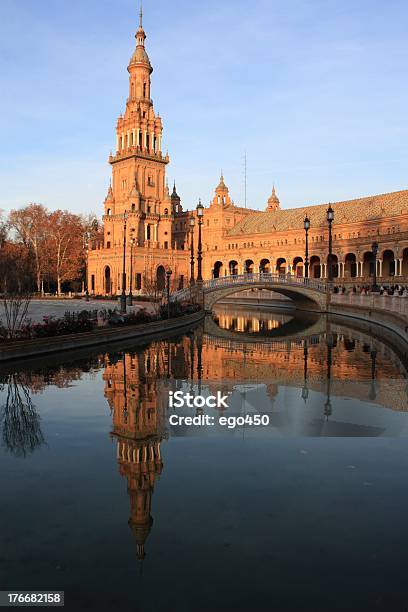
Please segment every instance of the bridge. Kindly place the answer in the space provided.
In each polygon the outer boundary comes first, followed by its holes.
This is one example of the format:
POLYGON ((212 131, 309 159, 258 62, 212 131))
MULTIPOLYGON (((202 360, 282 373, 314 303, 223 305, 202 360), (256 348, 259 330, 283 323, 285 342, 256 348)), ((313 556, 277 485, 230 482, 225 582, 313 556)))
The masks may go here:
POLYGON ((329 297, 328 283, 320 279, 297 277, 291 274, 267 273, 260 272, 229 276, 208 280, 198 283, 193 287, 182 289, 172 294, 170 298, 172 302, 190 299, 193 293, 202 298, 206 311, 211 311, 216 302, 234 293, 252 288, 270 290, 284 295, 292 299, 297 308, 308 310, 326 311, 329 297), (198 295, 202 289, 202 296, 198 295))

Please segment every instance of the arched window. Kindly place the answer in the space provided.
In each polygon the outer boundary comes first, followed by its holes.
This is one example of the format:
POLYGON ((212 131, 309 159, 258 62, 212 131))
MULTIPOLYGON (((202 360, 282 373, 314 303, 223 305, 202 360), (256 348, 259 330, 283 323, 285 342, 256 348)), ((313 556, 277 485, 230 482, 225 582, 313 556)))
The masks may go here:
POLYGON ((109 216, 111 215, 111 210, 112 209, 108 208, 106 213, 108 217, 109 216))
POLYGON ((147 86, 147 85, 145 82, 143 85, 143 97, 146 98, 147 86))
POLYGON ((147 225, 147 230, 146 232, 147 240, 150 240, 151 238, 151 226, 149 225, 147 225))
POLYGON ((134 212, 135 212, 136 208, 135 204, 133 203, 131 206, 131 211, 134 212))
POLYGON ((168 213, 168 208, 165 208, 164 211, 164 215, 166 215, 167 217, 168 213))

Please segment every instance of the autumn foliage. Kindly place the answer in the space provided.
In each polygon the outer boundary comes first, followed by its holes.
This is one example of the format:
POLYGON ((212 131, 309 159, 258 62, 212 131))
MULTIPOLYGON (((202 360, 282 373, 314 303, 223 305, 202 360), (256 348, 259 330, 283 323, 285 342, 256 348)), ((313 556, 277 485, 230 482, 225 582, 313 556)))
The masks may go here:
POLYGON ((78 215, 62 210, 50 211, 41 204, 32 203, 23 208, 11 211, 7 219, 0 218, 0 292, 17 291, 35 291, 43 294, 45 286, 58 294, 74 283, 80 288, 85 278, 86 254, 87 249, 94 248, 101 237, 101 227, 94 215, 84 216, 78 215))

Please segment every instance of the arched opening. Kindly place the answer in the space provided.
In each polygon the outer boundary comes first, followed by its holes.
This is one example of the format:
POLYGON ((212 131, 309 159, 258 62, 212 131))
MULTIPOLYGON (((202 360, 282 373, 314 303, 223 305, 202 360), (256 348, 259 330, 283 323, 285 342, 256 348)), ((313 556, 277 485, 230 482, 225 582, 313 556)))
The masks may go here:
POLYGON ((260 261, 260 265, 259 268, 261 273, 265 273, 266 274, 270 273, 271 269, 270 260, 265 258, 260 261))
POLYGON ((369 277, 373 276, 374 270, 374 257, 372 251, 368 251, 364 253, 363 258, 363 276, 365 277, 369 277))
POLYGON ((293 261, 293 273, 295 277, 302 277, 303 275, 303 261, 302 257, 295 257, 293 261))
POLYGON ((104 276, 104 290, 106 295, 110 294, 112 290, 111 275, 111 271, 109 266, 106 266, 104 276))
POLYGON ((392 250, 387 250, 383 252, 382 277, 390 278, 395 276, 395 258, 394 254, 392 250))
POLYGON ((320 257, 319 257, 315 255, 311 257, 310 262, 310 267, 309 276, 312 278, 321 278, 321 266, 320 257))
POLYGON ((357 275, 357 264, 356 255, 353 253, 348 253, 345 257, 344 274, 345 278, 355 278, 357 275))
POLYGON ((332 254, 330 259, 330 256, 327 257, 327 276, 329 279, 329 270, 330 262, 331 260, 332 276, 334 278, 338 278, 339 276, 339 270, 338 257, 334 254, 332 254))
POLYGON ((231 276, 235 276, 238 275, 238 262, 234 260, 233 260, 229 262, 229 273, 231 276))
POLYGON ((168 208, 165 208, 164 211, 164 215, 167 216, 168 214, 168 208))
POLYGON ((254 263, 251 259, 247 259, 244 264, 245 273, 250 274, 252 274, 254 271, 254 263))
POLYGON ((216 261, 213 267, 213 277, 216 278, 220 278, 222 275, 222 271, 223 263, 220 261, 216 261))
POLYGON ((402 257, 402 270, 401 272, 403 276, 408 276, 408 248, 406 248, 403 250, 402 257))
POLYGON ((165 277, 165 269, 161 264, 157 269, 156 273, 156 277, 157 287, 158 291, 163 291, 165 288, 165 282, 166 284, 165 277))
POLYGON ((280 258, 277 260, 276 267, 276 271, 280 274, 285 274, 286 272, 286 262, 285 258, 280 258))

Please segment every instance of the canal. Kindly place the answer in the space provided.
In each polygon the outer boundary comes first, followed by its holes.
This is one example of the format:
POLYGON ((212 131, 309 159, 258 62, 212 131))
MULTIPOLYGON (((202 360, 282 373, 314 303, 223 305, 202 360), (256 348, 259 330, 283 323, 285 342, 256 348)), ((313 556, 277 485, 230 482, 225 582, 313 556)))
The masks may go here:
POLYGON ((142 346, 126 345, 2 367, 0 396, 2 523, 0 549, 1 585, 6 590, 65 590, 65 608, 75 610, 131 610, 140 612, 275 610, 407 610, 408 602, 406 581, 408 493, 406 483, 408 448, 407 366, 400 351, 362 329, 346 327, 326 318, 311 315, 300 317, 289 311, 218 305, 210 318, 187 334, 142 346), (169 397, 203 397, 204 405, 169 406, 169 397), (207 406, 207 400, 218 393, 227 400, 219 406, 207 406), (205 418, 212 424, 194 425, 205 418))

